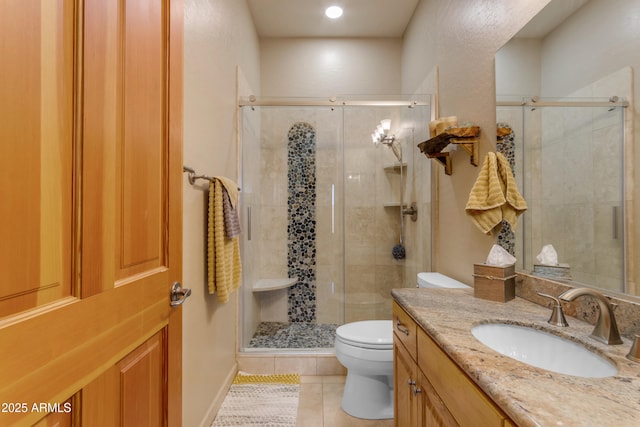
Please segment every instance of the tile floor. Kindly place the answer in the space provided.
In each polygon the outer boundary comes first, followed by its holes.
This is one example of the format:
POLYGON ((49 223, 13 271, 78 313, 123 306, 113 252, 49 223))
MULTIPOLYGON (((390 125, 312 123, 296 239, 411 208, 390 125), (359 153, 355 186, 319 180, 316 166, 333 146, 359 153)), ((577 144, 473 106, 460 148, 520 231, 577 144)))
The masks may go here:
POLYGON ((352 417, 345 413, 341 408, 341 402, 346 376, 346 370, 337 360, 334 354, 260 354, 242 353, 237 356, 239 370, 256 374, 276 374, 299 373, 301 377, 301 384, 297 425, 301 427, 390 427, 394 425, 393 419, 385 420, 364 420, 352 417))
POLYGON ((345 413, 341 408, 341 401, 346 376, 334 375, 327 376, 301 376, 301 384, 299 402, 297 425, 305 427, 390 427, 394 425, 393 419, 385 420, 364 420, 352 417, 345 413))

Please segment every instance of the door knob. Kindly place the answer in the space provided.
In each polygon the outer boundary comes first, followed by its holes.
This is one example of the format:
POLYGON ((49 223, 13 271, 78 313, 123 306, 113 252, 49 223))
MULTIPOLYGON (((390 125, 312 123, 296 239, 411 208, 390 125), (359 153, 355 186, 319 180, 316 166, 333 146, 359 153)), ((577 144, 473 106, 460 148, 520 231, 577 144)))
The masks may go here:
POLYGON ((171 304, 170 302, 171 307, 176 307, 184 303, 187 298, 191 295, 191 289, 186 288, 182 288, 179 282, 175 282, 171 289, 171 304))

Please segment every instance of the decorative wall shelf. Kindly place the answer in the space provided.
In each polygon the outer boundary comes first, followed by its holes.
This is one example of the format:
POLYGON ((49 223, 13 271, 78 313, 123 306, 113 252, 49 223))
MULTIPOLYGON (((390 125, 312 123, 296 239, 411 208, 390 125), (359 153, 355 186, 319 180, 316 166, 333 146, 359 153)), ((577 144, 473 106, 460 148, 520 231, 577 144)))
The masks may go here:
POLYGON ((454 127, 448 128, 443 132, 428 140, 418 144, 419 149, 428 157, 435 159, 444 166, 446 175, 452 175, 452 166, 449 152, 441 152, 445 147, 452 143, 461 146, 470 156, 470 163, 477 167, 479 163, 479 142, 478 137, 480 130, 479 126, 468 126, 464 127, 454 127))
POLYGON ((252 289, 253 292, 262 292, 283 289, 290 287, 294 285, 299 281, 297 277, 292 278, 263 279, 258 280, 255 284, 252 289))
POLYGON ((459 145, 470 155, 470 163, 475 166, 478 166, 479 162, 479 140, 476 138, 452 138, 451 143, 459 145))
POLYGON ((448 175, 452 175, 452 166, 451 159, 449 153, 450 152, 439 152, 441 153, 427 154, 427 157, 436 159, 437 160, 443 165, 445 169, 445 173, 448 175))

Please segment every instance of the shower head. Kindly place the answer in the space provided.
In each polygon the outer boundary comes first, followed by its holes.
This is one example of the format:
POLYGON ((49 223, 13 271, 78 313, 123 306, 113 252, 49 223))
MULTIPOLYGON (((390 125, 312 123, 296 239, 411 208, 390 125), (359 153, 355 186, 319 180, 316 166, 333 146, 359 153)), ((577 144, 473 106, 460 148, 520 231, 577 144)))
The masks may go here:
POLYGON ((393 146, 393 145, 395 141, 395 136, 391 135, 392 136, 386 136, 377 143, 381 143, 384 145, 389 146, 393 146))
POLYGON ((397 142, 396 144, 395 137, 392 142, 389 145, 389 146, 400 163, 402 163, 402 147, 397 142))

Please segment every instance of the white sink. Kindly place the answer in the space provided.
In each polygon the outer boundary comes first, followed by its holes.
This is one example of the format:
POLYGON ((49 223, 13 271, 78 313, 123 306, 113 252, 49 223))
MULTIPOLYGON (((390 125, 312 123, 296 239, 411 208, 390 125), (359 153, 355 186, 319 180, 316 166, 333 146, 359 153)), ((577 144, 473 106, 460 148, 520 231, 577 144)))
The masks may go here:
POLYGON ((577 343, 547 332, 529 327, 502 323, 488 323, 474 326, 471 331, 474 337, 487 346, 504 355, 527 364, 554 372, 569 375, 592 378, 602 378, 616 375, 617 369, 614 364, 583 346, 577 343))

